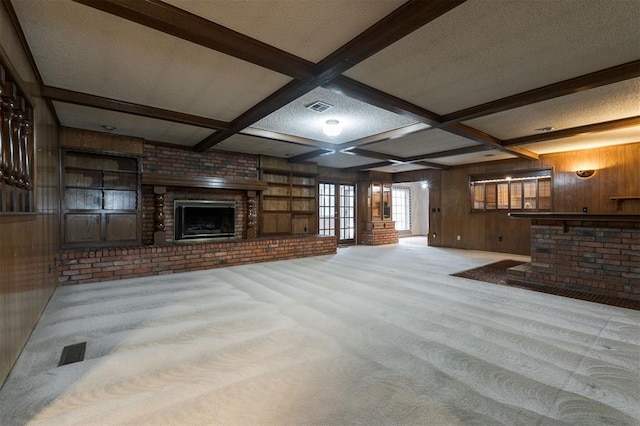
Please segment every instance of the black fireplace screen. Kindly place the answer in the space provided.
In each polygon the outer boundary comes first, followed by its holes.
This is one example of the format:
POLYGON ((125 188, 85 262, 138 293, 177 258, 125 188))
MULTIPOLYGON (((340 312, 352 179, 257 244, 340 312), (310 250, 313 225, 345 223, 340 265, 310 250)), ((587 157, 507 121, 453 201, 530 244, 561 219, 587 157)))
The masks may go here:
POLYGON ((175 240, 202 238, 208 238, 231 237, 235 235, 235 204, 231 202, 201 201, 183 201, 175 200, 175 240))

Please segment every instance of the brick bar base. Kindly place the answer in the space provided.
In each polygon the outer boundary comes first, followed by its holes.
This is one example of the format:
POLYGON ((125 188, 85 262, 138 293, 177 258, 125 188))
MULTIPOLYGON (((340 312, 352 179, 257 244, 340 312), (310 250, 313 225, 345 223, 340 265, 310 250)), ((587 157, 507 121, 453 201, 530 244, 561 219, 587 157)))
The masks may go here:
POLYGON ((67 249, 60 252, 57 259, 59 285, 70 285, 193 271, 229 266, 332 254, 336 254, 336 238, 330 237, 305 235, 301 236, 220 242, 192 243, 161 246, 141 246, 117 248, 97 248, 67 249))
POLYGON ((532 245, 530 270, 524 271, 521 281, 570 290, 574 290, 632 300, 640 300, 640 230, 636 223, 601 222, 592 221, 559 221, 532 219, 531 238, 532 245))

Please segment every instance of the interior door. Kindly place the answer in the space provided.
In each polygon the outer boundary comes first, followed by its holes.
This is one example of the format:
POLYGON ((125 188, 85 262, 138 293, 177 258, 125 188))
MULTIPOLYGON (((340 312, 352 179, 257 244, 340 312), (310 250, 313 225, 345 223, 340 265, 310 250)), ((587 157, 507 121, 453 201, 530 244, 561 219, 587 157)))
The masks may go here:
POLYGON ((318 192, 319 198, 318 206, 319 228, 319 234, 330 236, 334 236, 338 238, 338 243, 344 244, 353 243, 355 240, 355 186, 342 184, 328 183, 320 183, 318 192))

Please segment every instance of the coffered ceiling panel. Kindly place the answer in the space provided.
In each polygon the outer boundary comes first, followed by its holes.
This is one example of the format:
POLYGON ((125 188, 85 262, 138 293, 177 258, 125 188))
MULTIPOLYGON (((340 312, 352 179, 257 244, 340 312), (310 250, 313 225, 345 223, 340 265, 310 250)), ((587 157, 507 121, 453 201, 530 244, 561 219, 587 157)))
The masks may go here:
POLYGON ((413 124, 415 121, 388 111, 342 95, 323 88, 317 88, 311 91, 252 125, 251 127, 278 132, 334 144, 340 144, 413 124), (327 120, 337 120, 343 129, 341 134, 331 137, 323 133, 323 127, 327 120), (323 112, 317 112, 307 107, 312 105, 319 101, 330 107, 323 112))
POLYGON ((548 127, 553 127, 559 130, 640 115, 640 77, 578 93, 537 103, 468 121, 464 123, 501 139, 509 139, 538 133, 537 129, 548 127))
POLYGON ((388 173, 396 173, 412 171, 418 170, 429 169, 431 168, 422 165, 414 164, 408 163, 410 164, 392 164, 387 166, 371 169, 376 171, 388 173))
POLYGON ((349 77, 439 114, 445 114, 635 60, 640 56, 638 33, 640 10, 636 1, 584 0, 491 1, 481 0, 470 0, 366 60, 345 73, 349 77))
POLYGON ((197 15, 297 56, 316 63, 336 50, 401 5, 406 0, 324 0, 320 1, 302 0, 293 1, 289 0, 267 1, 243 0, 170 0, 166 2, 197 15))
POLYGON ((378 160, 337 152, 335 153, 321 156, 314 159, 313 161, 324 167, 342 168, 362 166, 362 165, 378 163, 378 160))
POLYGON ((597 148, 607 146, 624 144, 638 142, 640 141, 640 126, 635 126, 606 132, 587 133, 565 138, 551 140, 547 141, 521 145, 524 148, 532 150, 540 154, 544 154, 577 150, 597 148))
POLYGON ((22 25, 45 85, 186 113, 230 121, 288 82, 290 78, 226 55, 74 2, 57 0, 45 1, 17 0, 12 2, 22 25))
POLYGON ((64 126, 82 129, 143 138, 148 140, 187 146, 191 146, 214 131, 193 126, 126 114, 118 112, 53 101, 53 103, 61 122, 64 126), (107 130, 102 126, 116 127, 112 130, 107 130))
POLYGON ((510 154, 495 150, 485 151, 476 153, 445 157, 438 158, 437 161, 439 164, 453 166, 467 164, 502 160, 514 158, 514 156, 510 154))
POLYGON ((430 129, 424 131, 418 132, 399 139, 387 140, 380 142, 367 145, 363 147, 368 150, 394 155, 400 155, 404 157, 408 157, 466 147, 480 145, 470 140, 444 131, 439 129, 430 129))
POLYGON ((268 139, 242 134, 236 134, 215 146, 215 149, 245 153, 267 155, 285 158, 293 157, 316 150, 316 148, 297 144, 268 139))
POLYGON ((104 132, 103 126, 115 126, 114 133, 189 147, 198 152, 215 149, 311 161, 327 167, 354 168, 370 165, 392 173, 430 165, 401 163, 407 157, 449 166, 519 157, 533 159, 545 153, 640 141, 637 125, 640 108, 640 0, 469 0, 465 1, 343 0, 4 0, 0 4, 23 34, 41 78, 41 94, 51 102, 62 125, 104 132), (326 136, 321 130, 327 120, 338 120, 344 130, 338 136, 326 136), (306 108, 318 100, 329 108, 320 113, 306 108), (551 133, 535 132, 542 127, 555 127, 551 133))

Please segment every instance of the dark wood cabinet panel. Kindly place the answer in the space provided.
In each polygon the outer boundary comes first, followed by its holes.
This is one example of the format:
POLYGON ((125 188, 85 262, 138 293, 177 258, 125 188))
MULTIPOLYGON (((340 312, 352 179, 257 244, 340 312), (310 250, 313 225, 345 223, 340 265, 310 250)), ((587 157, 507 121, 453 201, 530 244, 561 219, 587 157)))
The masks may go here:
POLYGON ((136 214, 106 214, 105 232, 107 241, 112 242, 119 242, 128 241, 135 242, 138 238, 138 223, 136 214))
POLYGON ((70 246, 95 245, 109 245, 141 243, 141 217, 140 194, 141 177, 139 170, 139 159, 134 157, 70 150, 64 150, 62 158, 63 169, 62 176, 64 192, 63 201, 63 232, 65 245, 70 246))
POLYGON ((67 214, 65 217, 65 241, 69 243, 96 243, 100 242, 101 232, 101 214, 67 214))

